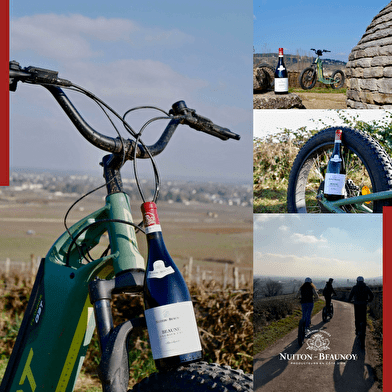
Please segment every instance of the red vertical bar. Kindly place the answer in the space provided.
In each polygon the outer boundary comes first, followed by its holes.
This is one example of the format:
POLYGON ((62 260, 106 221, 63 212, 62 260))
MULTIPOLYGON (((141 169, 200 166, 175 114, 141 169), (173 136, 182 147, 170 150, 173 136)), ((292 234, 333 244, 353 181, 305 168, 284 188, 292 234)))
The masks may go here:
POLYGON ((0 186, 9 186, 9 1, 7 0, 1 2, 0 15, 0 29, 1 43, 0 66, 0 97, 1 117, 2 121, 0 129, 0 186))
POLYGON ((392 319, 390 301, 392 297, 391 277, 392 265, 392 207, 384 207, 383 214, 383 379, 383 389, 386 391, 392 391, 392 378, 389 374, 392 364, 390 354, 392 347, 392 339, 391 334, 387 331, 390 331, 392 326, 392 319))

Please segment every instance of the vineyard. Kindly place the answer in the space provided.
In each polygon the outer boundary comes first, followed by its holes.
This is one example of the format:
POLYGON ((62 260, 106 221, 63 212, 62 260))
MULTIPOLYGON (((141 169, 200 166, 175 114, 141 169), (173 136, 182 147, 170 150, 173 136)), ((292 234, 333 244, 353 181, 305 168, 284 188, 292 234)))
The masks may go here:
MULTIPOLYGON (((226 365, 252 373, 253 365, 253 303, 251 287, 247 287, 236 291, 230 283, 223 289, 221 284, 212 280, 205 284, 191 284, 190 289, 194 305, 206 361, 226 365)), ((15 340, 32 287, 33 281, 30 273, 23 274, 3 273, 0 277, 0 295, 3 299, 0 304, 0 379, 3 374, 15 340)), ((141 331, 132 335, 129 343, 130 353, 129 359, 131 372, 130 387, 156 370, 149 345, 147 331, 141 331)), ((99 384, 96 369, 100 355, 97 337, 94 335, 82 369, 83 387, 78 383, 75 391, 95 391, 99 384)), ((119 295, 113 300, 114 320, 115 325, 125 320, 143 315, 143 301, 141 297, 119 295)))

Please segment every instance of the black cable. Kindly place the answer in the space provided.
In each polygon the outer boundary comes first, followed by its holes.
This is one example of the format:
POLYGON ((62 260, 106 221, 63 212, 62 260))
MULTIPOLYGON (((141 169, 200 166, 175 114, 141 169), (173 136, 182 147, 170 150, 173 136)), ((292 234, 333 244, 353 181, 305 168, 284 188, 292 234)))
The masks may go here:
POLYGON ((118 219, 104 219, 93 222, 79 231, 75 237, 71 237, 72 239, 70 246, 68 248, 66 255, 66 266, 69 266, 69 261, 70 253, 74 244, 77 248, 80 253, 80 247, 76 242, 77 240, 80 236, 82 234, 93 226, 98 225, 104 223, 121 223, 126 224, 132 226, 138 230, 139 230, 145 234, 145 231, 139 226, 131 222, 118 219))

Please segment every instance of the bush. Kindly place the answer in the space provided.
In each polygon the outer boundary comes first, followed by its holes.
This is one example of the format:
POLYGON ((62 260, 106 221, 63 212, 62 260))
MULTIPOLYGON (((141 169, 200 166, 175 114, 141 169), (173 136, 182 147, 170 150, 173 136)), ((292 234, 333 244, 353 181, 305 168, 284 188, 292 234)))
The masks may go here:
MULTIPOLYGON (((248 373, 253 372, 253 307, 252 294, 250 290, 235 292, 228 290, 223 290, 217 285, 213 283, 206 287, 192 286, 190 289, 194 305, 205 356, 205 360, 243 370, 248 373)), ((32 286, 31 280, 22 278, 18 276, 7 277, 3 276, 0 280, 0 294, 4 300, 0 302, 0 359, 4 360, 9 358, 19 329, 32 286)), ((147 331, 143 330, 131 334, 129 345, 130 351, 130 359, 131 377, 130 384, 134 384, 155 371, 155 367, 149 344, 147 331)), ((144 311, 142 296, 130 296, 123 294, 115 296, 112 306, 113 310, 114 326, 126 320, 142 316, 144 311)), ((86 356, 83 367, 83 373, 96 378, 96 367, 99 362, 100 355, 97 337, 95 333, 86 356)))

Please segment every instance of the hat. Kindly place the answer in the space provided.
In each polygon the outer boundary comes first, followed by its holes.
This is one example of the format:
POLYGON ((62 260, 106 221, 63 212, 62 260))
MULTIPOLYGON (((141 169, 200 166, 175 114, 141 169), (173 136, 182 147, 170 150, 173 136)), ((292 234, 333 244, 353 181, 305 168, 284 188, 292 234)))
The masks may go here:
POLYGON ((358 276, 357 278, 357 282, 364 282, 364 278, 362 276, 358 276))
POLYGON ((305 280, 305 283, 312 283, 312 279, 309 277, 308 276, 305 280))

